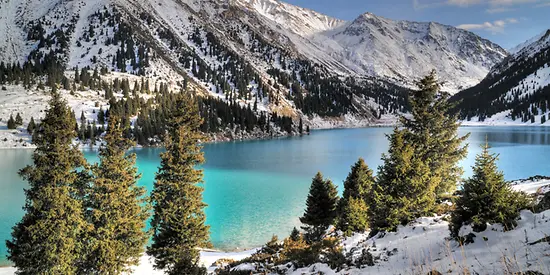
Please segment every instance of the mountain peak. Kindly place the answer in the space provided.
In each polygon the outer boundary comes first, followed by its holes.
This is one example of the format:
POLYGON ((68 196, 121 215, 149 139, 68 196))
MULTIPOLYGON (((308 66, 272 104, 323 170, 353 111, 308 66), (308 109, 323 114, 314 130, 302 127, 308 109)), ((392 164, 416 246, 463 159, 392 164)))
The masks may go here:
POLYGON ((550 34, 550 29, 547 29, 539 34, 514 47, 508 50, 511 54, 515 54, 532 45, 539 42, 544 42, 545 40, 549 40, 550 34))

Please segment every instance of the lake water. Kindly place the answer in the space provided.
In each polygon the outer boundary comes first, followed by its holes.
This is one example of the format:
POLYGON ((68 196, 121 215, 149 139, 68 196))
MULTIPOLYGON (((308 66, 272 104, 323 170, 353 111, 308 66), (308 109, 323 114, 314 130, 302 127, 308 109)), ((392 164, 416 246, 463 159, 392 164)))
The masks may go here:
MULTIPOLYGON (((381 164, 380 155, 387 150, 388 142, 384 134, 392 132, 390 127, 315 131, 309 136, 273 140, 209 144, 204 147, 207 162, 204 166, 205 172, 205 185, 204 200, 209 206, 206 210, 207 222, 211 227, 211 240, 216 248, 224 250, 251 248, 265 243, 274 234, 285 236, 289 234, 293 226, 300 226, 298 217, 302 214, 311 179, 318 170, 338 184, 341 193, 342 184, 351 166, 359 157, 363 157, 372 169, 381 164)), ((550 175, 550 128, 540 127, 464 127, 459 130, 463 134, 471 132, 468 158, 461 162, 465 169, 465 176, 470 176, 475 157, 487 136, 493 151, 500 154, 499 166, 508 180, 524 178, 534 175, 550 175)), ((17 175, 18 170, 31 162, 32 150, 16 149, 12 150, 0 150, 0 264, 8 264, 5 258, 6 249, 4 240, 10 237, 11 227, 23 216, 24 190, 26 184, 17 175)), ((159 164, 159 154, 163 149, 136 149, 138 169, 142 176, 139 184, 151 190, 155 173, 159 164)), ((86 151, 86 157, 91 161, 97 161, 96 152, 86 151)))

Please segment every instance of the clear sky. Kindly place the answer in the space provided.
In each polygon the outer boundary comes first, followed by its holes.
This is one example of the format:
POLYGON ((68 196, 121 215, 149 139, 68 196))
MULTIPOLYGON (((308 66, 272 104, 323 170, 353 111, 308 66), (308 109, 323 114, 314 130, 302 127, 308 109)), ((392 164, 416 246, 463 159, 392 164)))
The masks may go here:
POLYGON ((282 0, 289 3, 314 10, 340 19, 351 20, 366 12, 370 12, 387 18, 399 20, 424 21, 434 21, 467 29, 508 49, 533 37, 550 28, 550 0, 282 0))

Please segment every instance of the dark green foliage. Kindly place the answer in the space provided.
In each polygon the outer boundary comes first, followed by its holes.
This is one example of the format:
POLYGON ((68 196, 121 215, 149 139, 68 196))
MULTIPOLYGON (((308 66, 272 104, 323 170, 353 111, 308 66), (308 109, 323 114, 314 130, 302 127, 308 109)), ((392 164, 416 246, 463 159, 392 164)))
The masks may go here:
POLYGON ((543 197, 537 205, 536 207, 536 211, 539 212, 545 211, 549 209, 550 209, 550 192, 546 192, 543 197))
POLYGON ((148 208, 144 197, 146 190, 142 187, 137 187, 137 182, 140 177, 135 166, 135 154, 126 155, 127 150, 134 144, 123 136, 123 129, 119 118, 111 116, 105 139, 106 145, 101 148, 99 153, 100 163, 93 166, 92 170, 94 178, 86 202, 87 209, 86 213, 87 219, 93 227, 88 233, 88 249, 87 260, 83 266, 83 272, 90 274, 121 274, 129 271, 131 266, 138 264, 149 236, 145 230, 146 221, 149 217, 148 208))
POLYGON ((358 268, 360 268, 364 266, 373 266, 375 265, 375 261, 373 256, 371 252, 366 249, 363 249, 361 255, 355 262, 355 266, 358 268))
MULTIPOLYGON (((550 64, 550 47, 544 47, 534 54, 520 57, 514 60, 509 60, 494 68, 498 73, 489 75, 477 85, 452 96, 451 101, 457 103, 456 110, 460 111, 460 118, 469 120, 476 118, 481 121, 505 110, 511 110, 510 117, 514 120, 520 120, 523 122, 529 122, 540 110, 544 115, 550 108, 550 85, 536 89, 529 86, 533 84, 524 80, 530 75, 536 74, 538 70, 550 64)), ((550 32, 546 32, 547 37, 550 32)))
POLYGON ((488 223, 502 223, 505 229, 510 230, 516 226, 520 210, 530 207, 530 200, 525 193, 513 191, 508 183, 504 179, 503 173, 498 171, 496 163, 498 156, 490 154, 488 143, 483 148, 482 153, 477 156, 475 164, 473 167, 473 176, 464 182, 462 194, 456 201, 456 207, 451 216, 450 229, 452 237, 458 238, 460 229, 464 225, 471 224, 475 232, 479 232, 485 230, 488 223))
POLYGON ((34 131, 36 127, 36 125, 33 117, 31 117, 30 121, 27 127, 27 132, 32 136, 34 131))
POLYGON ((99 109, 97 117, 98 117, 98 123, 101 125, 105 124, 105 115, 104 111, 101 106, 100 109, 99 109))
POLYGON ((76 136, 73 126, 75 121, 68 106, 58 93, 54 93, 50 102, 50 106, 40 125, 35 131, 33 141, 37 147, 33 155, 33 165, 28 166, 20 171, 20 175, 30 184, 26 192, 25 214, 20 222, 13 228, 11 240, 7 241, 8 259, 15 264, 18 274, 75 274, 84 253, 81 239, 86 224, 83 217, 83 206, 79 199, 78 185, 80 173, 74 169, 83 167, 86 163, 82 153, 77 147, 72 145, 72 141, 76 136))
POLYGON ((293 241, 297 241, 301 239, 301 234, 296 227, 294 227, 290 235, 290 239, 293 241))
POLYGON ((147 253, 155 258, 155 268, 163 269, 169 274, 204 274, 206 270, 199 266, 199 253, 198 248, 210 246, 209 240, 209 226, 205 225, 206 217, 204 213, 205 205, 202 198, 203 187, 199 186, 203 181, 203 171, 196 167, 204 162, 204 157, 199 142, 203 137, 199 130, 201 120, 198 114, 198 106, 196 101, 187 94, 179 99, 167 125, 167 134, 165 140, 166 152, 161 154, 161 165, 155 178, 154 189, 151 196, 154 212, 151 224, 153 235, 152 243, 147 249, 147 253))
POLYGON ((406 142, 410 143, 414 148, 415 152, 430 168, 430 177, 435 181, 436 187, 436 192, 438 197, 445 196, 454 192, 462 174, 462 169, 457 163, 467 155, 467 145, 461 144, 467 139, 470 134, 460 137, 458 135, 458 130, 459 124, 456 115, 448 114, 451 106, 448 102, 449 94, 439 90, 441 85, 438 81, 434 70, 428 75, 417 82, 418 90, 413 90, 409 96, 409 100, 412 111, 412 119, 402 116, 400 120, 406 130, 405 135, 406 142))
POLYGON ((448 114, 450 107, 448 100, 449 95, 440 91, 440 85, 437 81, 435 70, 417 83, 418 90, 412 91, 409 97, 413 118, 401 117, 402 129, 396 128, 390 136, 390 148, 388 154, 383 156, 384 163, 379 169, 378 176, 371 203, 371 217, 373 233, 382 230, 395 230, 399 224, 405 224, 421 216, 432 214, 436 209, 436 199, 446 197, 453 192, 462 173, 462 169, 458 165, 458 161, 466 156, 467 148, 461 144, 468 136, 459 137, 457 133, 459 125, 457 117, 448 114))
POLYGON ((373 186, 375 180, 372 171, 367 165, 361 157, 352 167, 350 172, 344 183, 344 190, 342 199, 339 202, 339 216, 337 225, 337 229, 343 231, 345 235, 349 236, 354 232, 364 232, 368 227, 368 202, 370 202, 370 198, 373 186))
POLYGON ((312 181, 306 203, 306 209, 304 215, 300 219, 301 222, 307 226, 302 227, 306 232, 306 238, 308 242, 320 241, 327 228, 333 223, 336 217, 337 213, 338 194, 336 188, 330 180, 324 180, 322 175, 319 171, 312 181))
POLYGON ((389 137, 390 141, 390 147, 388 153, 383 155, 382 159, 384 163, 378 170, 377 180, 373 190, 373 195, 370 203, 371 221, 372 234, 381 231, 392 231, 396 230, 398 225, 404 225, 416 218, 429 214, 433 210, 435 203, 435 194, 436 182, 430 175, 430 168, 415 151, 414 147, 405 140, 405 130, 395 128, 393 132, 389 137))
POLYGON ((17 113, 15 120, 16 127, 17 126, 22 126, 23 124, 23 120, 19 113, 17 113))
POLYGON ((10 115, 10 117, 7 122, 7 128, 10 129, 16 129, 17 127, 17 126, 14 119, 12 115, 10 115))

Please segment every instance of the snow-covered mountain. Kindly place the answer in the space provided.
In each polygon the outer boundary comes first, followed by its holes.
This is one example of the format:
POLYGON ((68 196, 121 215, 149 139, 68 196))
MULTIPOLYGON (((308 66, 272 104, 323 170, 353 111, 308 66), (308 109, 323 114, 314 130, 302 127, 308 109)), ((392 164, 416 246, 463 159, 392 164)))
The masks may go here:
POLYGON ((447 91, 454 92, 473 86, 483 79, 491 67, 503 60, 508 54, 503 48, 468 31, 432 22, 425 23, 393 20, 377 16, 368 12, 349 22, 339 20, 274 0, 240 0, 235 3, 243 5, 249 10, 254 10, 263 17, 263 22, 282 35, 288 37, 292 46, 300 53, 312 60, 325 65, 333 71, 344 74, 377 76, 402 85, 409 85, 420 75, 427 73, 436 68, 442 80, 446 81, 447 91))
POLYGON ((510 122, 515 121, 534 124, 549 124, 550 100, 550 29, 516 47, 516 52, 509 56, 499 64, 493 67, 485 79, 476 86, 459 93, 452 99, 460 102, 459 108, 464 119, 475 121, 493 121, 496 119, 510 122))
POLYGON ((507 56, 507 52, 497 45, 470 32, 461 29, 432 22, 426 23, 403 21, 396 21, 380 17, 370 13, 365 13, 353 21, 323 34, 330 39, 328 43, 318 38, 319 45, 326 45, 325 49, 334 58, 344 64, 355 73, 380 76, 401 84, 410 84, 421 75, 428 73, 432 69, 436 70, 442 80, 446 82, 446 90, 453 93, 476 84, 486 75, 489 69, 507 56))
POLYGON ((507 52, 495 44, 467 31, 435 23, 422 23, 390 20, 367 13, 350 22, 337 19, 306 9, 275 0, 0 0, 0 36, 8 38, 0 40, 0 60, 6 64, 30 64, 39 75, 61 66, 70 71, 76 68, 97 68, 154 78, 156 82, 164 82, 174 89, 188 88, 201 94, 216 97, 224 101, 238 101, 241 106, 258 105, 259 110, 295 118, 303 117, 310 121, 330 117, 350 122, 358 118, 372 124, 383 115, 406 111, 405 93, 413 81, 432 69, 437 70, 448 91, 453 92, 474 85, 484 77, 491 67, 506 57, 507 52))

